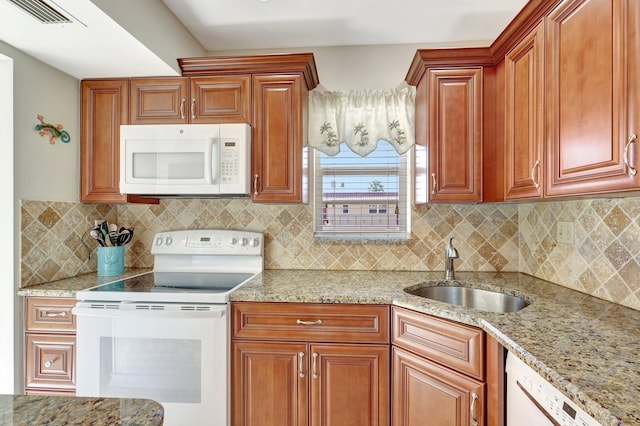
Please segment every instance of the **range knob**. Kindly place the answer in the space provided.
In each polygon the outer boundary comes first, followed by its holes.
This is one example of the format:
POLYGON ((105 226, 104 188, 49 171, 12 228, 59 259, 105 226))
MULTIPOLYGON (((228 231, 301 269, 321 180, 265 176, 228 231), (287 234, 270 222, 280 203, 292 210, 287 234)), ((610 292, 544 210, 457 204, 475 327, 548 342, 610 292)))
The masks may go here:
POLYGON ((260 241, 258 238, 253 238, 251 242, 251 246, 255 246, 254 247, 259 245, 260 241))
POLYGON ((171 237, 166 237, 165 242, 165 243, 167 246, 171 245, 173 241, 171 237))
POLYGON ((161 246, 163 244, 163 240, 162 237, 158 237, 155 242, 156 247, 157 246, 161 246))
POLYGON ((236 245, 238 241, 237 239, 238 238, 232 237, 230 241, 231 246, 232 245, 236 245))
POLYGON ((240 242, 241 247, 242 246, 246 246, 248 243, 248 239, 246 238, 242 238, 240 242))

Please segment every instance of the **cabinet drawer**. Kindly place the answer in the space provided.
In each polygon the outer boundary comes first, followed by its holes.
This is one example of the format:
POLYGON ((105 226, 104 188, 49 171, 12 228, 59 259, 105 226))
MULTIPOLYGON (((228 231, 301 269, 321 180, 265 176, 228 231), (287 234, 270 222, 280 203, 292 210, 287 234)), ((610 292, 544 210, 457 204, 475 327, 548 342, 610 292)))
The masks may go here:
POLYGON ((71 298, 58 298, 26 297, 26 330, 40 332, 64 332, 75 333, 76 325, 75 319, 71 311, 75 304, 75 299, 71 298))
POLYGON ((484 357, 485 349, 484 332, 477 328, 415 312, 402 308, 394 307, 392 313, 393 318, 392 335, 392 343, 458 371, 462 372, 480 380, 484 380, 484 357))
POLYGON ((75 336, 60 336, 41 334, 27 334, 26 339, 26 360, 25 385, 26 389, 41 388, 60 390, 75 390, 74 358, 75 354, 75 336))
POLYGON ((389 306, 383 305, 314 304, 293 303, 238 302, 232 304, 232 338, 239 339, 280 340, 295 341, 320 341, 324 342, 339 341, 350 341, 366 343, 389 343, 389 306))

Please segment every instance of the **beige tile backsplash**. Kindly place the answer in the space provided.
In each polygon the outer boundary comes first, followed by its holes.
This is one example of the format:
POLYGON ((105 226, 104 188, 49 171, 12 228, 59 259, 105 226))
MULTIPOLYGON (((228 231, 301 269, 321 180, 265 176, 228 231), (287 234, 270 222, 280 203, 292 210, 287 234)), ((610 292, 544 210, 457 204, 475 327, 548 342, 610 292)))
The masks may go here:
POLYGON ((245 199, 224 200, 202 199, 164 200, 158 205, 90 205, 74 203, 22 201, 22 214, 22 287, 96 270, 95 257, 80 241, 82 237, 93 252, 97 244, 86 234, 95 219, 105 218, 111 222, 135 227, 134 242, 127 246, 126 266, 151 267, 153 263, 150 249, 155 233, 168 230, 210 228, 239 229, 262 232, 265 236, 265 269, 401 270, 422 271, 443 270, 443 252, 448 238, 454 237, 454 244, 460 254, 455 269, 486 271, 519 271, 640 310, 640 198, 616 198, 516 204, 432 204, 414 208, 412 216, 412 239, 405 244, 333 244, 314 241, 312 230, 312 207, 300 205, 272 205, 254 204, 245 199), (558 244, 555 239, 558 220, 575 222, 575 244, 558 244))

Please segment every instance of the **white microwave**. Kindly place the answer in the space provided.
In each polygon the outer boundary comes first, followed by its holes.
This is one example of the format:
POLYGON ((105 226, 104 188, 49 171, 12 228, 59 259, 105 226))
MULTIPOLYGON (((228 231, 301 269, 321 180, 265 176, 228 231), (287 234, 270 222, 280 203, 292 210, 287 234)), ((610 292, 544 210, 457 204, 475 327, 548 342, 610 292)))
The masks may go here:
POLYGON ((248 124, 240 123, 224 124, 128 125, 120 125, 120 193, 127 194, 165 196, 189 196, 244 195, 250 194, 251 145, 251 129, 248 124))

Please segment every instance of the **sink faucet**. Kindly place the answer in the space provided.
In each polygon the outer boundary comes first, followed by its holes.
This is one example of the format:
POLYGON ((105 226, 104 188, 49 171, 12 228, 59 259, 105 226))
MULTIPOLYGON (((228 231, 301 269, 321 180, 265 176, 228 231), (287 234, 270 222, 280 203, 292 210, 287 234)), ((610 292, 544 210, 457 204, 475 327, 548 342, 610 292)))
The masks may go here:
POLYGON ((449 241, 449 242, 445 249, 445 280, 451 280, 455 279, 455 276, 453 260, 459 258, 457 250, 452 245, 453 236, 449 241))

